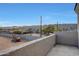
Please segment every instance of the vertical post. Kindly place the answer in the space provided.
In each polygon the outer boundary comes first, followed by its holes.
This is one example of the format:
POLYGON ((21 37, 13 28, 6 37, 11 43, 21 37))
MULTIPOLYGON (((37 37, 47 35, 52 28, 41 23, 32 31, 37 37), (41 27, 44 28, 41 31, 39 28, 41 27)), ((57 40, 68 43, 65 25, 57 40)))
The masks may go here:
POLYGON ((79 47, 79 14, 77 14, 77 18, 78 16, 77 21, 77 25, 78 37, 78 49, 79 47))
POLYGON ((58 19, 57 21, 57 32, 58 30, 58 19))
POLYGON ((78 49, 79 47, 79 4, 77 3, 76 2, 75 7, 74 9, 77 15, 77 27, 78 39, 78 43, 77 41, 78 45, 78 49))
POLYGON ((42 16, 40 16, 40 37, 42 37, 42 16))

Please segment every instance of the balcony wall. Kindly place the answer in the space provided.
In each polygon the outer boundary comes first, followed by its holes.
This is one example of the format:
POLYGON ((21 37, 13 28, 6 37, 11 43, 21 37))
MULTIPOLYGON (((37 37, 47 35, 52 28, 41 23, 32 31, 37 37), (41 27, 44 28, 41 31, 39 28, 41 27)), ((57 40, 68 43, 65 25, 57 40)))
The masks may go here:
POLYGON ((63 44, 67 45, 78 46, 78 36, 77 31, 73 31, 69 32, 60 32, 56 33, 56 43, 59 44, 63 44))
POLYGON ((23 44, 19 46, 14 47, 1 51, 0 50, 0 55, 4 55, 9 56, 7 55, 12 56, 42 56, 47 55, 47 54, 51 49, 52 48, 53 48, 56 42, 55 43, 56 40, 55 39, 56 37, 54 33, 53 35, 52 35, 42 38, 28 42, 23 44))

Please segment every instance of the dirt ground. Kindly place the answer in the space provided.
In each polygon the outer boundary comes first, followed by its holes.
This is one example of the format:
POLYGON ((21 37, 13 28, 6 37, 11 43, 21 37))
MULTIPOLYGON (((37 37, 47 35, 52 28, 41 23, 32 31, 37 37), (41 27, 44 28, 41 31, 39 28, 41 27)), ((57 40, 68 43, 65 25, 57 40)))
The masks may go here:
POLYGON ((25 42, 26 41, 17 42, 15 43, 11 41, 12 39, 4 37, 0 37, 0 50, 2 50, 15 46, 17 46, 25 42))

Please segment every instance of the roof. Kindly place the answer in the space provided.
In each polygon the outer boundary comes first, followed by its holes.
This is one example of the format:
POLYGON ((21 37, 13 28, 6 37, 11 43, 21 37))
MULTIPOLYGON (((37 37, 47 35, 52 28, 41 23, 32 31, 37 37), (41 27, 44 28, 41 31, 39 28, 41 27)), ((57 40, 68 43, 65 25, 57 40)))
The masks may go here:
POLYGON ((77 4, 76 2, 74 9, 75 10, 77 6, 77 4))
POLYGON ((74 10, 78 15, 79 13, 79 3, 76 3, 74 9, 74 10))

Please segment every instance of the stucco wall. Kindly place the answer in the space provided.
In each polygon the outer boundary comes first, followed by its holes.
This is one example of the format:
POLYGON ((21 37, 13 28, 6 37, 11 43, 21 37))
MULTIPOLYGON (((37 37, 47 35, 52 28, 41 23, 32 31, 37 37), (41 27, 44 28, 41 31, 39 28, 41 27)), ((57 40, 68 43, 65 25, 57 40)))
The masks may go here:
POLYGON ((51 48, 55 45, 55 38, 56 38, 54 34, 43 38, 42 38, 28 42, 29 43, 24 43, 24 44, 17 47, 10 48, 6 50, 1 52, 0 50, 0 55, 4 55, 13 56, 42 56, 47 55, 47 54, 51 48))
POLYGON ((77 46, 78 44, 78 36, 77 31, 72 31, 70 32, 60 32, 56 33, 56 43, 59 44, 63 44, 68 45, 77 46))

